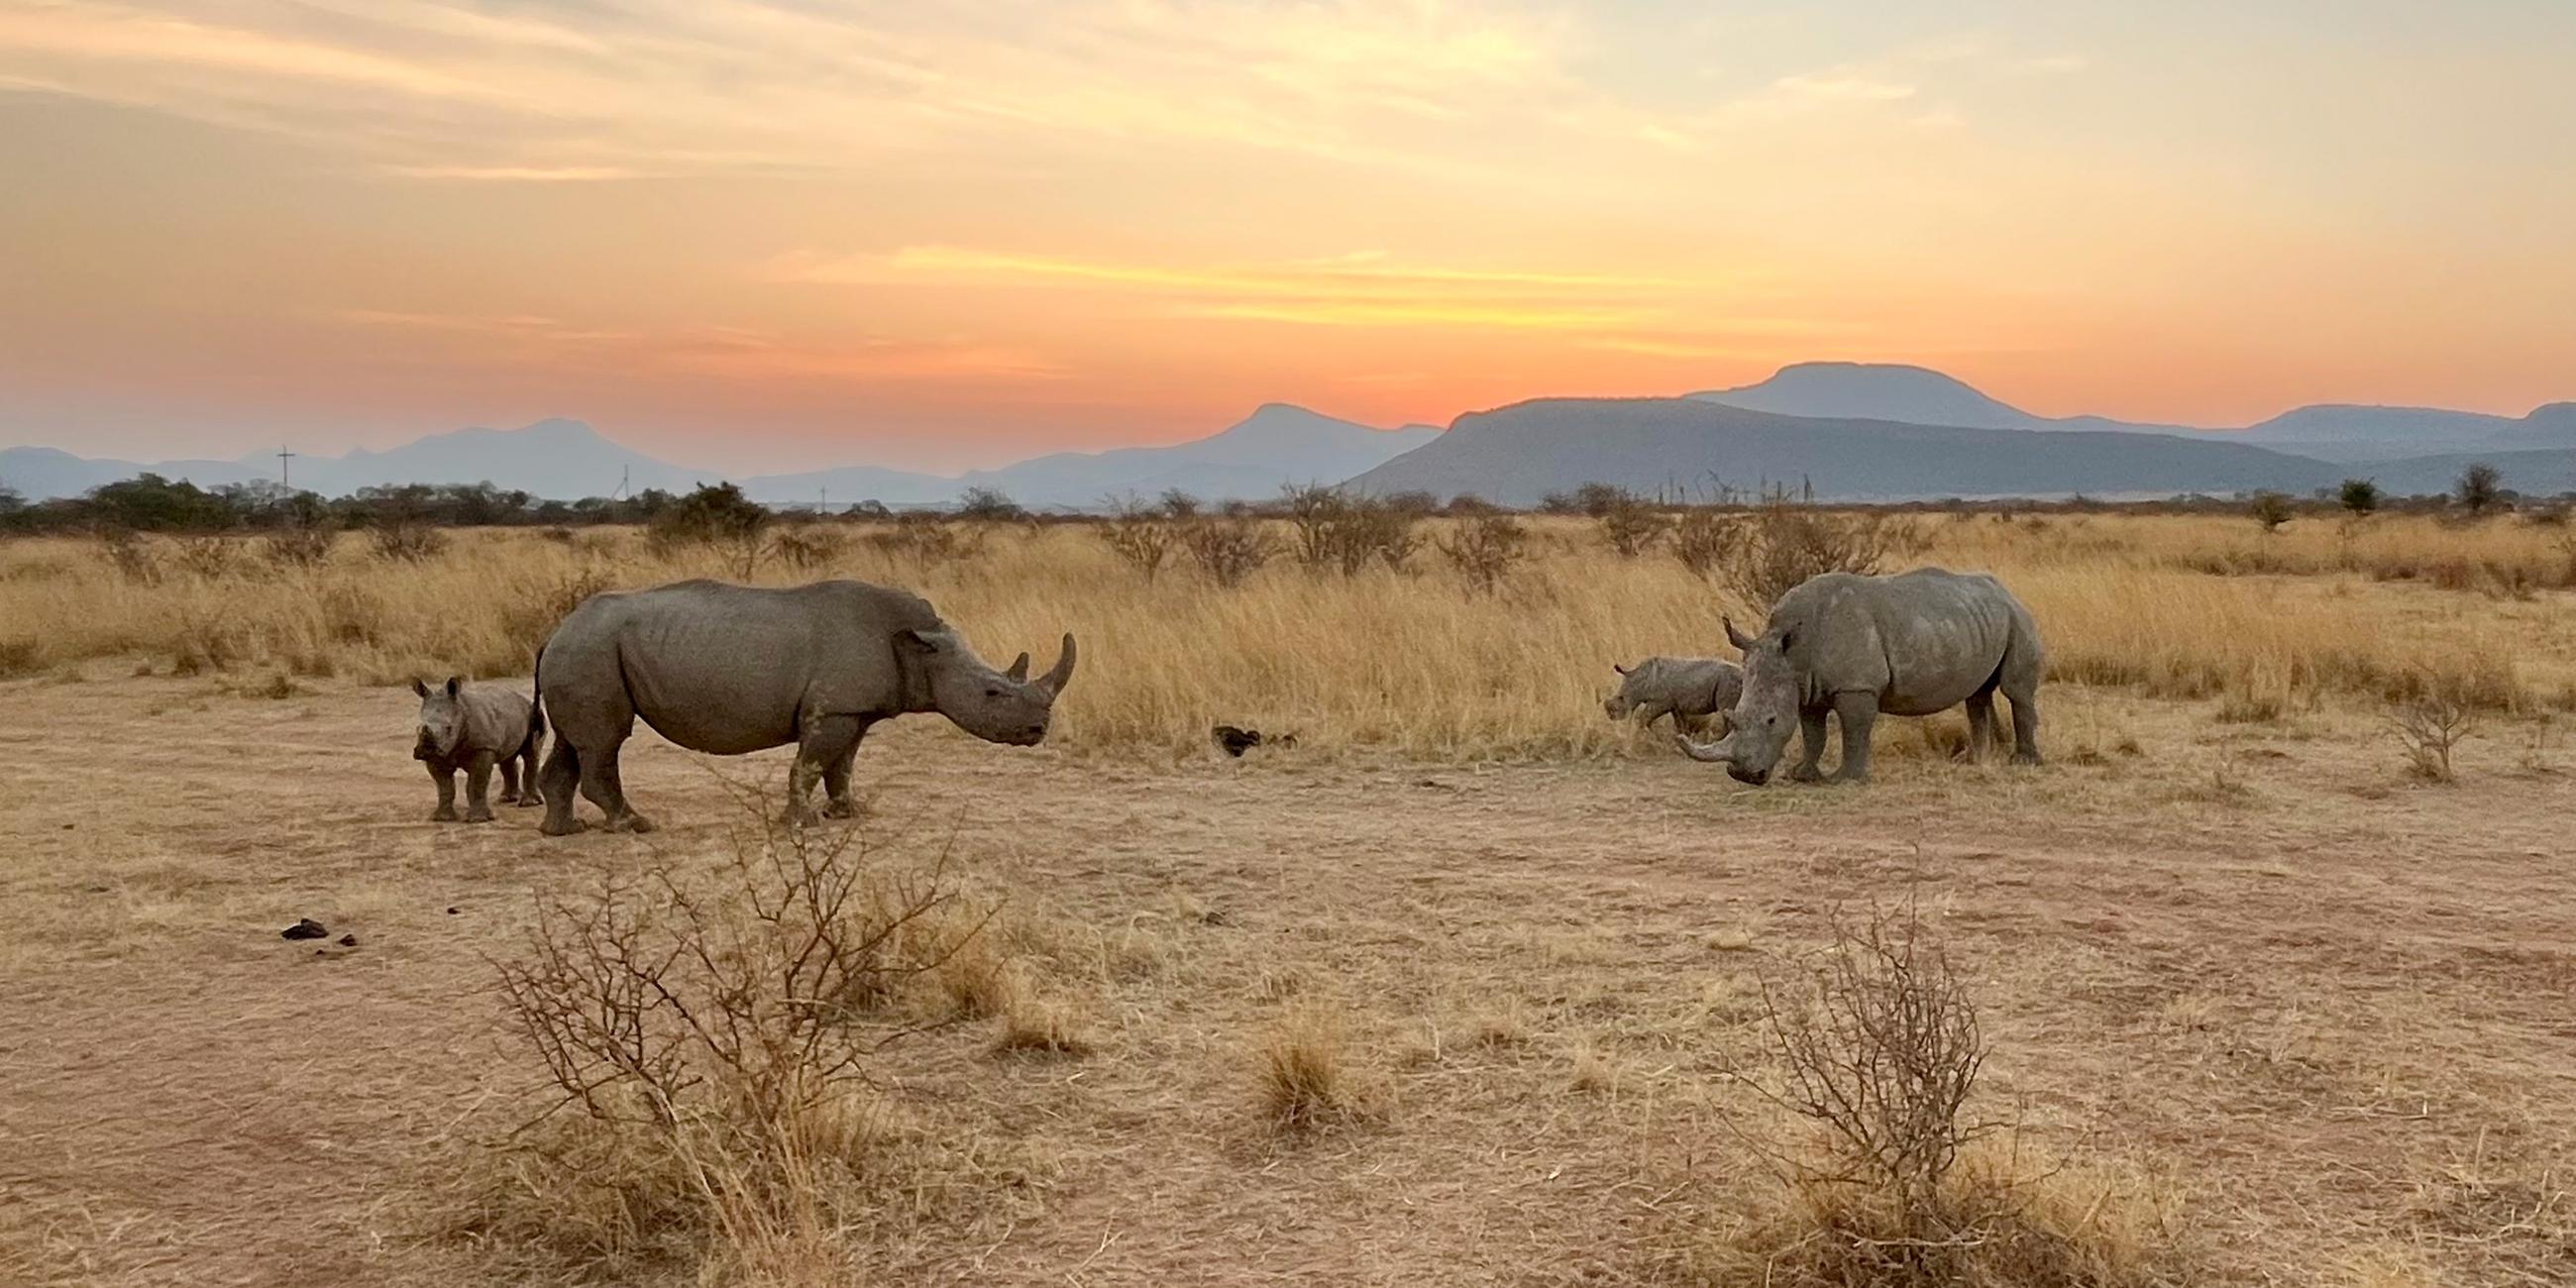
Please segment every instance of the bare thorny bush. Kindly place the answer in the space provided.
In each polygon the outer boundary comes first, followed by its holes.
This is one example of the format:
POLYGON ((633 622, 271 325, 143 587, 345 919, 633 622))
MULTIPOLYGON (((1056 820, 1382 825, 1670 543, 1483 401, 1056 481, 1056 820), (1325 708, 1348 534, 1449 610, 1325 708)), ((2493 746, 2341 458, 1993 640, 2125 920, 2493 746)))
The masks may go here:
POLYGON ((1351 495, 1336 487, 1317 485, 1285 489, 1282 502, 1294 534, 1294 549, 1299 563, 1312 572, 1331 570, 1353 577, 1374 565, 1400 571, 1422 542, 1415 528, 1421 513, 1417 508, 1394 504, 1385 499, 1351 495))
POLYGON ((1751 605, 1766 608, 1808 578, 1828 572, 1875 574, 1894 561, 1919 552, 1926 538, 1907 520, 1874 512, 1827 512, 1779 500, 1730 522, 1723 538, 1711 538, 1713 546, 1705 555, 1717 579, 1739 593, 1751 605))
POLYGON ((1251 516, 1238 514, 1218 517, 1194 517, 1187 520, 1180 537, 1183 550, 1209 579, 1223 587, 1237 586, 1279 554, 1280 545, 1276 537, 1251 516))
POLYGON ((1716 1247, 1704 1251, 1702 1268, 1711 1282, 1832 1285, 2105 1285, 2162 1282, 2162 1213, 2105 1187, 2071 1203, 2055 1169, 2028 1166, 2016 1150, 1999 1159, 1993 1141, 2018 1139, 2018 1121, 1977 1116, 1977 1085, 1990 1051, 1974 1001, 1910 894, 1900 908, 1872 907, 1865 917, 1835 916, 1832 943, 1802 972, 1765 972, 1760 997, 1772 1075, 1742 1069, 1737 1080, 1796 1129, 1785 1133, 1764 1120, 1730 1114, 1724 1121, 1775 1182, 1777 1201, 1740 1218, 1716 1247))
POLYGON ((2410 772, 2427 782, 2446 783, 2455 781, 2453 753, 2458 744, 2477 733, 2478 712, 2457 694, 2437 686, 2426 686, 2423 691, 2392 702, 2387 719, 2390 730, 2407 756, 2410 772))
POLYGON ((1108 499, 1109 517, 1095 530, 1111 552, 1151 583, 1173 551, 1177 534, 1162 504, 1148 504, 1133 497, 1108 499))
POLYGON ((1465 581, 1473 593, 1493 594, 1511 570, 1526 558, 1528 531, 1509 515, 1492 514, 1460 520, 1436 545, 1465 581))
POLYGON ((613 1276, 648 1261, 696 1261, 703 1276, 763 1276, 839 1262, 838 1233, 862 1221, 876 1175, 876 1103, 866 1065, 887 1044, 960 1015, 904 1005, 922 979, 980 940, 992 912, 969 909, 942 864, 907 873, 883 866, 855 831, 772 826, 752 799, 745 814, 762 822, 738 830, 725 856, 703 872, 662 866, 633 877, 604 875, 588 894, 540 897, 523 952, 495 965, 509 1022, 543 1070, 534 1118, 500 1146, 506 1178, 470 1206, 464 1232, 502 1246, 530 1247, 613 1276))

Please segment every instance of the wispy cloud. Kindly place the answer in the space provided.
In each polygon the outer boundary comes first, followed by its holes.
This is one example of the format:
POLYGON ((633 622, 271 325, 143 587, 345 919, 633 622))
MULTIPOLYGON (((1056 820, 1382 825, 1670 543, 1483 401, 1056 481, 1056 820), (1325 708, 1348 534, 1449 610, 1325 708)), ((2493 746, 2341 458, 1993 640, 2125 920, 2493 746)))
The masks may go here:
POLYGON ((592 326, 541 315, 488 316, 359 309, 336 311, 334 321, 409 332, 417 345, 435 337, 450 356, 549 369, 679 373, 735 380, 787 379, 868 384, 967 377, 998 380, 1054 380, 1069 374, 1061 364, 1025 348, 959 335, 904 337, 878 335, 825 339, 792 337, 761 328, 713 325, 657 330, 592 326))
POLYGON ((1134 295, 1166 315, 1336 326, 1494 328, 1577 331, 1629 324, 1661 313, 1691 282, 1647 275, 1406 263, 1378 252, 1301 259, 1272 265, 1193 265, 1007 253, 946 246, 914 246, 883 255, 831 257, 802 252, 780 256, 762 268, 763 275, 779 280, 848 285, 931 284, 953 287, 1018 286, 1078 288, 1134 295))

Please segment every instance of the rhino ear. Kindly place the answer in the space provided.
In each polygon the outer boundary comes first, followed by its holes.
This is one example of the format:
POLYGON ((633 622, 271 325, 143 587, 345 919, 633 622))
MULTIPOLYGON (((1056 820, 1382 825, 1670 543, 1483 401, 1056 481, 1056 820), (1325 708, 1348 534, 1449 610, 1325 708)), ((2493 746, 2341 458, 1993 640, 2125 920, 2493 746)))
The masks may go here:
POLYGON ((449 676, 445 682, 444 689, 447 696, 453 698, 459 695, 461 688, 461 677, 455 676, 449 676))
POLYGON ((1614 672, 1622 676, 1626 676, 1632 673, 1627 666, 1614 663, 1613 666, 1614 672))
POLYGON ((1031 656, 1023 650, 1005 673, 1006 677, 1014 682, 1026 682, 1031 656))
POLYGON ((915 653, 925 655, 934 654, 940 651, 940 645, 929 636, 918 630, 907 629, 896 632, 894 639, 898 646, 915 653))
POLYGON ((428 696, 429 689, 421 679, 416 676, 411 679, 411 686, 416 695, 424 698, 428 696))
POLYGON ((1746 636, 1733 625, 1730 617, 1722 617, 1728 641, 1740 651, 1749 651, 1755 641, 1751 638, 1746 636))
POLYGON ((1794 626, 1781 632, 1779 646, 1784 653, 1790 649, 1797 637, 1798 632, 1794 626))

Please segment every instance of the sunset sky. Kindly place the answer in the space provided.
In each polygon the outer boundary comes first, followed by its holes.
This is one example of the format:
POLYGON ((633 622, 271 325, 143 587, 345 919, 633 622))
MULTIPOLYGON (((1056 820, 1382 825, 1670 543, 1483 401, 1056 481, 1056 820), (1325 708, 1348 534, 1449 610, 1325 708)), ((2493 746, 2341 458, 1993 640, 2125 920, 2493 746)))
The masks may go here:
POLYGON ((1755 380, 1789 360, 1839 358, 1931 364, 2036 412, 2239 425, 2307 401, 2411 402, 2518 414, 2576 390, 2576 6, 2561 0, 2399 0, 1600 3, 857 0, 0 0, 0 441, 138 458, 389 445, 431 431, 569 415, 671 460, 754 470, 865 462, 937 470, 1213 432, 1269 399, 1379 424, 1431 421, 1537 394, 1668 394, 1755 380))

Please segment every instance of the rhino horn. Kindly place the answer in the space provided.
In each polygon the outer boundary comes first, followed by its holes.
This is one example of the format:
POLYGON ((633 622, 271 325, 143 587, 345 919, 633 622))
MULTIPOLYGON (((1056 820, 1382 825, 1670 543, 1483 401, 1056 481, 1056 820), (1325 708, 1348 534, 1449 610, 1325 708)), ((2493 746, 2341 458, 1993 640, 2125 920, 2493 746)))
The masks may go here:
POLYGON ((1741 652, 1749 651, 1755 641, 1738 630, 1733 624, 1730 617, 1722 617, 1728 641, 1741 652))
POLYGON ((1696 743, 1677 730, 1673 736, 1679 749, 1691 758, 1702 762, 1732 764, 1734 759, 1730 745, 1733 739, 1732 732, 1712 743, 1696 743))
POLYGON ((1022 682, 1026 680, 1031 659, 1029 654, 1023 650, 1005 673, 1008 678, 1015 682, 1022 682))
POLYGON ((1068 631, 1063 637, 1059 658, 1052 669, 1037 682, 1051 696, 1061 692, 1075 668, 1077 653, 1074 636, 1068 631))

